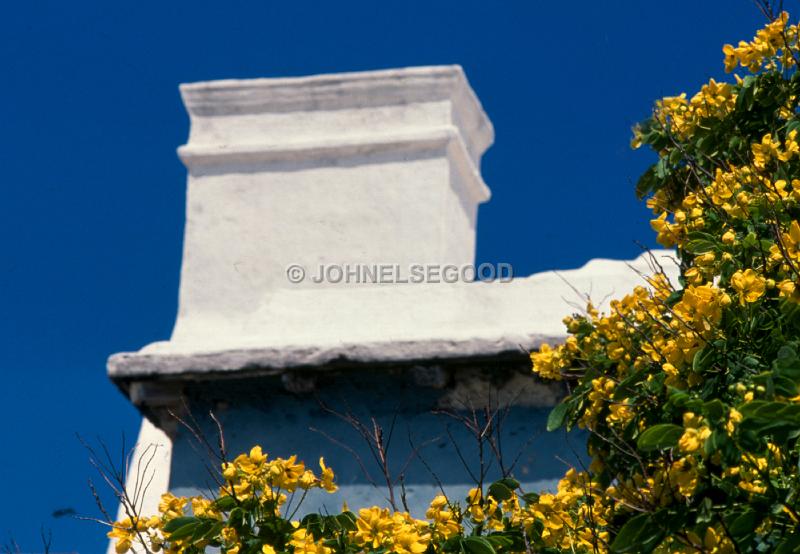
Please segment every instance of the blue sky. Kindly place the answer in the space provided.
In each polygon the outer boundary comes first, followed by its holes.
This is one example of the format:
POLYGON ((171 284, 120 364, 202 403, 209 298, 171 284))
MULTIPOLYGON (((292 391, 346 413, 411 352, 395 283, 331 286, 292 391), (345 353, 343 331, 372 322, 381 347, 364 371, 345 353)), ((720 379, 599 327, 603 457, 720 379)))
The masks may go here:
POLYGON ((517 2, 466 1, 212 2, 175 0, 168 2, 12 2, 0 7, 0 244, 0 331, 2 335, 0 405, 4 499, 0 504, 0 545, 13 535, 26 552, 37 550, 40 525, 52 529, 54 551, 101 552, 106 544, 101 529, 91 523, 52 516, 54 510, 71 508, 82 514, 97 515, 85 482, 93 473, 74 433, 118 445, 122 434, 135 439, 138 414, 105 378, 105 360, 110 353, 136 349, 151 341, 168 338, 176 311, 184 210, 185 172, 174 151, 187 137, 187 118, 179 101, 178 83, 209 79, 283 76, 432 64, 461 64, 494 124, 497 140, 484 157, 483 173, 494 197, 479 211, 478 261, 511 262, 517 274, 578 266, 591 257, 633 258, 639 251, 636 240, 654 247, 646 209, 634 198, 633 183, 652 158, 646 153, 629 151, 630 127, 648 114, 653 98, 697 88, 708 76, 723 77, 721 44, 750 37, 763 20, 749 0, 517 2))

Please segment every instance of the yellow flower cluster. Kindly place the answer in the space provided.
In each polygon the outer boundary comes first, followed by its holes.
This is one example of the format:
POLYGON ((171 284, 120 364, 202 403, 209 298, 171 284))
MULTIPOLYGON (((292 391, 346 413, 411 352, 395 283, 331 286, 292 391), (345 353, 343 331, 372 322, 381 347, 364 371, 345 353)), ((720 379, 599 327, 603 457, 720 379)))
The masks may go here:
POLYGON ((561 371, 569 367, 569 359, 565 354, 566 346, 560 345, 555 348, 551 348, 547 343, 540 344, 539 351, 535 351, 530 354, 531 361, 536 372, 543 378, 557 380, 561 380, 561 371))
POLYGON ((705 554, 733 554, 737 552, 736 548, 728 537, 724 527, 720 526, 708 526, 702 536, 694 532, 688 532, 682 542, 672 537, 668 538, 659 553, 663 552, 673 554, 696 554, 701 552, 705 554))
POLYGON ((226 482, 220 489, 220 495, 233 497, 241 501, 256 496, 263 502, 274 502, 276 511, 287 500, 284 492, 293 493, 299 489, 305 491, 315 488, 321 488, 329 492, 334 492, 338 489, 333 481, 334 477, 333 471, 326 466, 323 458, 319 459, 320 473, 318 477, 312 470, 307 469, 302 461, 298 461, 294 455, 286 459, 280 458, 269 460, 267 454, 263 452, 260 446, 254 446, 248 454, 241 454, 231 462, 223 463, 222 474, 226 482))
POLYGON ((427 519, 431 521, 431 533, 434 538, 441 539, 447 539, 462 532, 462 527, 460 523, 461 517, 460 511, 458 505, 450 505, 447 499, 444 495, 437 495, 432 501, 425 515, 427 519))
POLYGON ((139 543, 146 540, 148 544, 156 545, 155 551, 162 540, 158 531, 161 526, 161 519, 157 517, 142 518, 136 517, 126 517, 114 523, 111 530, 106 534, 109 538, 115 541, 115 549, 118 554, 122 554, 129 551, 135 543, 139 543))
MULTIPOLYGON (((157 552, 163 549, 168 554, 179 554, 189 545, 188 538, 173 539, 165 527, 171 521, 188 516, 223 522, 226 516, 219 507, 219 500, 229 499, 237 506, 247 502, 253 503, 257 512, 280 517, 281 507, 287 502, 287 494, 318 488, 335 493, 334 473, 320 457, 320 471, 318 476, 295 457, 269 459, 260 446, 254 446, 251 450, 236 457, 233 461, 222 463, 221 472, 224 482, 220 488, 217 501, 202 497, 181 497, 168 493, 163 494, 159 505, 159 515, 147 518, 135 518, 135 523, 127 518, 113 524, 108 536, 115 540, 116 553, 122 554, 130 550, 134 544, 144 542, 151 551, 157 552)), ((238 554, 241 547, 241 539, 234 527, 224 525, 219 532, 227 554, 238 554)), ((313 554, 329 554, 321 550, 313 554)), ((267 554, 271 546, 265 545, 267 554)))
POLYGON ((769 479, 774 479, 779 475, 782 456, 780 449, 774 444, 769 443, 765 455, 757 456, 747 453, 742 454, 740 464, 726 469, 724 473, 725 477, 732 479, 737 485, 741 489, 752 495, 758 495, 763 494, 767 491, 769 479))
POLYGON ((601 358, 613 361, 616 369, 616 376, 602 376, 592 379, 580 425, 594 430, 598 418, 611 425, 623 428, 634 418, 635 408, 627 397, 615 398, 617 382, 627 377, 633 372, 652 363, 659 364, 667 375, 667 384, 679 388, 695 385, 699 376, 687 370, 695 355, 707 341, 719 333, 716 327, 722 316, 722 309, 731 303, 731 298, 725 291, 712 285, 691 285, 684 290, 681 300, 671 305, 666 301, 674 291, 663 273, 650 279, 651 288, 636 287, 632 294, 611 302, 611 311, 608 315, 591 310, 587 322, 591 323, 591 332, 580 338, 573 337, 555 350, 559 353, 557 365, 551 362, 553 350, 532 354, 534 372, 545 378, 551 378, 552 372, 559 371, 561 376, 573 375, 571 368, 583 361, 601 358), (640 336, 648 336, 648 341, 641 341, 640 336))
MULTIPOLYGON (((687 282, 696 285, 711 282, 720 272, 723 264, 733 261, 742 241, 747 236, 744 232, 754 212, 761 211, 779 213, 800 207, 800 180, 771 179, 771 163, 794 161, 800 151, 796 129, 786 134, 784 142, 773 139, 771 135, 764 135, 761 142, 752 145, 753 165, 717 169, 712 181, 702 191, 687 193, 678 207, 672 207, 663 192, 657 193, 648 203, 659 216, 651 221, 651 226, 657 233, 657 241, 666 247, 696 248, 692 241, 693 233, 709 231, 706 221, 710 213, 721 214, 731 223, 717 235, 723 246, 722 251, 707 251, 697 253, 684 273, 687 282), (673 221, 669 220, 671 210, 673 221)), ((796 219, 788 223, 774 222, 779 230, 768 250, 767 263, 738 270, 730 277, 730 292, 736 294, 741 305, 757 302, 770 289, 777 288, 779 295, 799 303, 798 270, 800 266, 800 225, 796 219)))
POLYGON ((591 481, 588 474, 570 469, 559 482, 556 494, 546 493, 538 495, 535 501, 511 511, 509 518, 513 525, 520 525, 529 531, 539 527, 542 540, 547 548, 561 548, 569 552, 586 550, 592 552, 607 552, 608 532, 604 530, 612 514, 611 497, 596 483, 591 481))
POLYGON ((678 442, 678 449, 684 453, 689 454, 699 453, 703 449, 706 440, 711 434, 711 430, 705 423, 702 417, 690 412, 683 413, 683 422, 684 432, 678 442))
POLYGON ((312 534, 305 528, 299 528, 293 533, 289 543, 294 549, 294 554, 330 554, 333 550, 329 547, 324 545, 322 541, 315 540, 312 534))
MULTIPOLYGON (((709 118, 722 119, 734 110, 737 97, 733 86, 728 83, 718 83, 712 78, 708 83, 702 86, 700 91, 694 95, 691 99, 687 99, 686 94, 670 97, 666 97, 656 102, 655 117, 659 123, 680 138, 686 137, 694 131, 704 120, 709 118)), ((642 143, 635 139, 632 145, 635 149, 642 143)))
MULTIPOLYGON (((798 325, 800 297, 800 206, 800 119, 797 115, 798 26, 789 25, 785 12, 759 32, 753 41, 725 47, 727 70, 740 66, 764 74, 737 79, 733 85, 711 81, 689 100, 684 93, 657 101, 653 117, 634 130, 633 147, 647 142, 660 158, 642 178, 637 191, 652 194, 647 203, 656 216, 650 222, 660 244, 677 250, 681 272, 679 282, 671 283, 660 273, 622 299, 611 302, 608 313, 600 313, 592 306, 582 315, 564 320, 571 337, 560 346, 545 345, 531 356, 533 371, 543 378, 570 380, 570 394, 551 418, 590 429, 589 452, 593 459, 577 508, 556 495, 542 495, 537 504, 539 519, 547 519, 542 536, 553 536, 552 548, 566 550, 582 543, 572 535, 568 540, 557 530, 570 527, 578 507, 609 506, 602 519, 617 522, 658 516, 659 510, 697 506, 697 496, 719 486, 739 502, 762 501, 796 485, 796 405, 800 400, 797 377, 798 325)), ((685 529, 660 541, 656 552, 749 552, 752 546, 698 509, 690 508, 685 529)), ((758 547, 768 552, 778 541, 768 522, 800 524, 795 500, 771 508, 773 513, 753 531, 765 542, 758 547)))
POLYGON ((776 19, 765 27, 759 30, 751 42, 742 41, 735 47, 729 44, 723 46, 725 70, 729 73, 739 66, 746 68, 754 73, 764 69, 772 70, 778 69, 773 58, 778 57, 784 69, 796 65, 791 50, 797 43, 798 29, 797 25, 787 25, 789 17, 788 12, 782 12, 776 19))
POLYGON ((427 521, 414 519, 406 512, 391 512, 387 508, 372 507, 360 510, 356 522, 356 529, 353 533, 352 539, 355 544, 367 550, 384 550, 404 554, 420 554, 426 551, 431 538, 431 527, 427 521))

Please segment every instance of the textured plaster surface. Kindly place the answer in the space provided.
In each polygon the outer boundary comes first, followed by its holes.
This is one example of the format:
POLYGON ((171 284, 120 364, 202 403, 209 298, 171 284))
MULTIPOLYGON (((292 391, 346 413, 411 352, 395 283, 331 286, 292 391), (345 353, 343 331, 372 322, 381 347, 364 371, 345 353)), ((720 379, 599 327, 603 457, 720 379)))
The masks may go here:
MULTIPOLYGON (((284 368, 318 366, 334 361, 385 362, 476 357, 531 350, 543 343, 563 340, 565 331, 562 322, 564 315, 583 309, 588 294, 602 310, 610 298, 645 284, 641 274, 650 274, 649 257, 644 255, 632 261, 592 260, 580 269, 545 272, 503 283, 373 285, 347 288, 283 289, 271 292, 260 305, 238 317, 200 317, 183 319, 170 341, 154 343, 135 353, 115 354, 108 362, 112 378, 123 378, 241 370, 248 368, 284 368)), ((678 271, 668 250, 651 253, 675 280, 678 271)))

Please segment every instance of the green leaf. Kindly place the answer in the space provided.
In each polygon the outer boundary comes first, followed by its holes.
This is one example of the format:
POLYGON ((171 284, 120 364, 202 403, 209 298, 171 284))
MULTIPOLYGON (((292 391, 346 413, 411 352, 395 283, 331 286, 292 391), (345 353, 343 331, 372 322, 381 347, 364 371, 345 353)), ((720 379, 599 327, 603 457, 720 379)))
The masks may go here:
POLYGON ((800 424, 800 404, 773 401, 755 400, 741 405, 738 410, 744 417, 753 421, 763 422, 767 423, 771 421, 784 420, 793 424, 800 424))
POLYGON ((782 542, 780 542, 777 546, 773 554, 800 554, 800 532, 796 532, 786 537, 782 542))
POLYGON ((727 411, 727 407, 718 399, 714 399, 704 403, 702 411, 703 415, 708 419, 716 422, 722 420, 727 411))
POLYGON ((667 158, 660 158, 654 167, 655 175, 658 179, 664 179, 667 175, 669 170, 667 164, 667 158))
POLYGON ((695 354, 692 361, 692 370, 697 373, 704 371, 712 365, 715 354, 714 348, 704 347, 695 354))
POLYGON ((639 437, 637 441, 637 446, 639 450, 645 452, 670 448, 676 446, 684 431, 683 427, 673 424, 657 424, 644 431, 639 437))
POLYGON ((355 531, 357 527, 356 526, 356 516, 351 512, 344 512, 336 517, 336 520, 339 524, 343 530, 350 531, 355 531))
POLYGON ((653 551, 662 539, 665 533, 655 520, 653 515, 644 513, 636 516, 626 522, 620 530, 610 547, 611 552, 618 554, 628 553, 645 554, 653 551))
POLYGON ((511 547, 515 542, 509 537, 502 534, 493 534, 485 537, 495 549, 511 547))
POLYGON ((504 501, 510 499, 513 495, 513 490, 508 487, 499 481, 492 483, 489 487, 488 492, 489 496, 493 498, 498 501, 504 501))
POLYGON ((632 395, 639 387, 640 382, 646 378, 649 372, 649 367, 642 368, 644 369, 636 371, 622 380, 615 388, 612 397, 615 400, 621 400, 632 395))
POLYGON ((245 521, 246 515, 245 511, 241 507, 236 507, 230 512, 228 520, 229 522, 229 526, 237 528, 243 525, 245 521))
POLYGON ((569 406, 564 401, 553 408, 548 417, 546 429, 550 432, 559 428, 563 425, 569 410, 569 406))
MULTIPOLYGON (((704 450, 708 456, 717 453, 727 457, 728 451, 733 445, 726 433, 721 430, 714 430, 705 443, 704 450)), ((734 459, 739 459, 735 456, 734 454, 734 459)))
POLYGON ((798 356, 796 350, 792 346, 788 345, 783 345, 778 351, 776 358, 776 362, 783 362, 788 361, 793 362, 797 360, 798 356))
POLYGON ((218 536, 222 529, 225 527, 225 523, 221 521, 214 523, 201 539, 208 540, 218 536))
POLYGON ((795 350, 790 346, 783 346, 778 352, 777 357, 773 364, 775 375, 792 380, 796 382, 800 382, 800 361, 795 350))
POLYGON ((744 434, 752 434, 756 442, 760 442, 758 439, 770 434, 781 440, 787 439, 789 433, 800 431, 800 404, 757 400, 742 404, 737 408, 743 417, 739 427, 740 431, 739 438, 741 443, 744 434))
POLYGON ((713 252, 718 250, 718 245, 714 242, 709 240, 703 239, 694 239, 696 240, 691 240, 682 248, 687 252, 695 254, 700 254, 709 252, 713 252))
POLYGON ((728 532, 733 538, 739 540, 744 538, 753 532, 762 519, 756 511, 752 510, 748 510, 734 517, 728 527, 728 532))
POLYGON ((495 550, 491 542, 484 537, 478 536, 470 536, 465 538, 463 543, 466 550, 472 554, 495 554, 495 550))
POLYGON ((190 516, 185 516, 183 517, 179 517, 171 520, 166 523, 163 528, 164 532, 172 533, 188 524, 194 524, 199 523, 200 520, 198 518, 190 516))
POLYGON ((442 543, 442 550, 446 552, 457 552, 461 550, 461 546, 463 537, 459 534, 452 536, 442 543))
POLYGON ((798 393, 798 385, 795 380, 779 375, 775 375, 772 380, 772 385, 774 392, 782 396, 789 397, 795 397, 798 393))
POLYGON ((799 132, 800 134, 800 120, 794 119, 793 119, 786 123, 786 134, 788 135, 791 131, 795 130, 799 132))
MULTIPOLYGON (((208 535, 214 529, 216 521, 206 519, 195 525, 194 530, 191 536, 190 542, 194 543, 201 540, 208 535)), ((174 534, 172 537, 174 538, 174 534)))
POLYGON ((231 496, 228 495, 220 497, 214 503, 217 509, 221 511, 226 512, 236 507, 237 503, 235 498, 231 496))
POLYGON ((752 108, 755 94, 756 80, 753 75, 747 75, 744 79, 737 95, 736 104, 736 109, 748 111, 752 108))
POLYGON ((194 517, 194 522, 185 524, 174 531, 170 533, 168 539, 171 541, 182 539, 192 536, 199 527, 201 527, 201 522, 194 517))
POLYGON ((672 307, 676 304, 682 299, 684 294, 684 290, 682 289, 673 292, 666 298, 665 302, 667 306, 672 307))
POLYGON ((504 484, 504 485, 513 491, 517 489, 521 486, 520 485, 519 481, 510 477, 506 477, 506 478, 501 479, 498 481, 504 484))
POLYGON ((656 184, 654 169, 652 165, 639 179, 636 186, 636 194, 640 200, 655 190, 656 184))

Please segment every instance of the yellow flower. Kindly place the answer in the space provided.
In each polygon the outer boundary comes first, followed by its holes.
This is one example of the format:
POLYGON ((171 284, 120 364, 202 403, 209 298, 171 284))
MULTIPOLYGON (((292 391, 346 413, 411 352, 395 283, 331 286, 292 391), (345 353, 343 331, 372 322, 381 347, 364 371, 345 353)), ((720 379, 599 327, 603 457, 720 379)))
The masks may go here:
POLYGON ((540 347, 538 352, 532 352, 530 355, 534 372, 545 379, 561 380, 561 369, 565 367, 566 361, 563 356, 565 349, 563 345, 554 349, 544 342, 540 347))
POLYGON ((678 446, 681 451, 687 453, 694 453, 703 448, 706 440, 711 434, 710 428, 704 424, 703 418, 691 412, 686 412, 683 416, 683 425, 685 429, 683 435, 679 438, 678 446))
POLYGON ((276 552, 274 548, 270 545, 265 544, 264 546, 263 544, 261 550, 262 554, 276 554, 276 552))
POLYGON ((136 531, 129 517, 118 522, 114 523, 111 531, 106 534, 108 538, 116 540, 115 545, 115 550, 117 554, 123 554, 129 551, 132 547, 133 541, 136 536, 136 531))
POLYGON ((631 404, 628 403, 630 399, 625 398, 622 402, 611 402, 609 409, 609 413, 607 420, 612 424, 616 423, 623 427, 627 425, 632 420, 635 415, 631 404))
POLYGON ((234 465, 246 474, 251 476, 256 475, 263 470, 267 459, 267 455, 263 453, 260 446, 254 446, 251 450, 249 454, 240 454, 234 461, 234 465))
POLYGON ((482 491, 478 488, 473 488, 469 490, 467 497, 467 508, 473 520, 479 523, 485 520, 486 516, 482 506, 482 491))
POLYGON ((446 497, 442 495, 438 495, 432 500, 426 513, 426 517, 433 522, 434 532, 446 539, 460 532, 461 528, 457 521, 455 516, 449 508, 449 505, 446 497))
POLYGON ((770 248, 770 259, 775 262, 779 263, 784 261, 784 254, 791 261, 800 261, 800 224, 795 220, 789 225, 789 231, 781 234, 781 239, 782 249, 776 244, 770 248))
POLYGON ((173 519, 184 515, 184 507, 187 503, 187 498, 181 497, 177 497, 171 493, 166 493, 162 495, 158 508, 160 513, 167 519, 173 519))
POLYGON ((319 460, 319 464, 321 469, 321 473, 320 477, 321 483, 321 487, 326 491, 332 493, 336 491, 338 487, 333 481, 335 477, 333 470, 325 465, 324 458, 321 457, 319 460))
POLYGON ((730 245, 734 243, 736 239, 736 235, 734 231, 730 229, 728 229, 722 236, 722 242, 725 244, 730 245))
POLYGON ((238 475, 238 471, 236 467, 233 463, 227 462, 222 463, 222 473, 224 478, 228 481, 233 481, 236 477, 238 475))
POLYGON ((300 528, 293 532, 293 533, 289 544, 294 547, 294 554, 331 554, 332 550, 331 548, 325 546, 320 542, 315 541, 312 534, 308 533, 305 528, 300 528))
POLYGON ((393 535, 393 550, 398 554, 421 554, 427 550, 428 546, 428 542, 412 525, 404 525, 403 527, 395 531, 393 535))
POLYGON ((687 497, 691 496, 694 492, 698 483, 698 476, 696 464, 694 457, 685 457, 676 461, 671 465, 669 473, 669 479, 672 486, 677 485, 678 491, 682 496, 687 497))
POLYGON ((710 430, 707 428, 699 430, 689 428, 691 429, 685 429, 684 433, 679 440, 678 447, 679 445, 680 450, 686 453, 693 453, 699 451, 704 445, 704 441, 710 434, 710 430))
POLYGON ((388 510, 376 507, 372 507, 359 510, 358 517, 356 521, 356 531, 354 535, 354 539, 357 544, 368 546, 374 549, 379 548, 383 541, 387 539, 387 533, 391 528, 393 523, 388 510))
POLYGON ((781 161, 788 161, 800 152, 800 146, 796 141, 797 136, 798 132, 797 129, 793 129, 793 130, 789 132, 786 139, 784 143, 784 151, 781 157, 780 156, 781 161))
POLYGON ((800 303, 800 287, 798 287, 796 283, 790 280, 785 280, 777 284, 781 296, 791 301, 796 303, 800 303))
POLYGON ((739 61, 734 47, 728 43, 723 46, 723 52, 725 56, 724 63, 725 67, 725 71, 728 73, 734 70, 738 65, 739 61))
POLYGON ((305 466, 303 462, 298 462, 295 454, 286 459, 277 458, 268 464, 271 483, 275 486, 290 492, 295 491, 299 485, 299 481, 305 472, 305 466))
POLYGON ((736 551, 733 545, 728 538, 725 530, 718 530, 712 527, 707 527, 703 541, 704 550, 702 551, 711 554, 728 554, 736 551))
POLYGON ((303 474, 298 481, 298 486, 303 490, 307 490, 313 487, 318 484, 316 477, 311 470, 306 470, 303 474))
POLYGON ((731 285, 739 293, 740 303, 743 305, 757 301, 764 293, 766 288, 766 280, 752 269, 747 269, 743 272, 739 270, 731 276, 731 285))
POLYGON ((236 542, 238 539, 238 535, 236 531, 233 527, 225 526, 227 527, 223 527, 220 533, 224 541, 232 543, 236 542))
POLYGON ((729 435, 733 434, 737 425, 742 419, 742 414, 738 410, 731 408, 725 427, 726 430, 729 435))
POLYGON ((667 248, 674 246, 678 239, 678 225, 672 224, 666 220, 667 212, 662 212, 662 214, 657 218, 650 221, 651 228, 657 232, 657 241, 663 246, 667 248))
POLYGON ((637 149, 641 147, 642 143, 642 135, 641 130, 638 126, 633 129, 633 136, 630 142, 630 147, 633 149, 637 149))
POLYGON ((793 57, 785 53, 786 47, 785 36, 789 35, 793 27, 788 25, 788 12, 782 12, 776 19, 758 31, 752 42, 740 41, 736 47, 727 44, 723 47, 725 71, 730 72, 740 65, 754 73, 758 72, 763 66, 775 70, 778 66, 773 57, 777 56, 779 48, 783 53, 778 59, 783 68, 792 67, 795 63, 793 57))
POLYGON ((222 519, 222 515, 216 508, 213 501, 202 497, 192 497, 191 499, 192 511, 194 516, 211 518, 220 520, 222 519))
POLYGON ((112 530, 107 533, 107 537, 116 540, 115 545, 115 550, 117 554, 123 554, 127 552, 132 548, 135 541, 141 543, 146 537, 150 538, 150 543, 151 550, 157 549, 159 544, 158 540, 153 540, 153 535, 150 535, 146 532, 151 529, 155 529, 159 527, 161 522, 159 517, 141 518, 134 518, 126 517, 112 525, 112 530))

